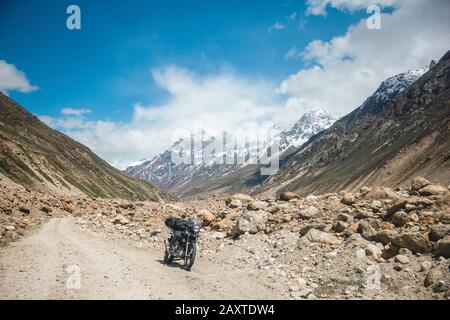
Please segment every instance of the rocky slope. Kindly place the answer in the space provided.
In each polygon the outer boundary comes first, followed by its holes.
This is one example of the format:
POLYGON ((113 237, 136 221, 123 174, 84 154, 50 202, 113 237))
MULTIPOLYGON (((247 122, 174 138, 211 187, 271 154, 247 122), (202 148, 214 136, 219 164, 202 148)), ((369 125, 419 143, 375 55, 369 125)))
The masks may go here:
POLYGON ((328 129, 314 136, 287 160, 276 174, 268 178, 257 192, 268 194, 279 193, 284 190, 297 191, 304 194, 328 192, 334 190, 356 190, 365 185, 377 185, 395 186, 407 184, 409 179, 419 174, 446 185, 450 179, 450 137, 449 133, 450 123, 450 51, 436 64, 432 63, 430 70, 424 74, 424 70, 413 71, 393 77, 383 82, 376 92, 363 103, 360 107, 336 122, 328 129))
POLYGON ((95 197, 113 197, 140 200, 148 199, 157 200, 171 196, 147 183, 126 175, 108 164, 83 145, 74 141, 65 135, 50 128, 5 95, 0 92, 0 173, 19 184, 31 188, 63 193, 68 192, 83 193, 95 197))
MULTIPOLYGON (((27 233, 27 229, 48 219, 50 211, 51 218, 63 216, 76 217, 75 222, 89 237, 101 238, 111 243, 117 243, 118 252, 103 252, 100 260, 118 260, 116 255, 135 259, 134 251, 125 252, 125 244, 135 246, 145 251, 138 256, 163 253, 163 242, 169 232, 162 222, 168 216, 179 216, 184 213, 202 220, 203 226, 200 237, 198 256, 191 275, 200 282, 221 283, 217 269, 223 270, 232 277, 238 273, 243 285, 249 285, 251 279, 256 279, 260 285, 271 287, 272 298, 287 299, 450 299, 450 275, 448 271, 450 252, 450 186, 440 186, 417 176, 408 188, 366 187, 354 193, 329 193, 318 196, 302 197, 292 192, 284 193, 278 198, 254 198, 245 194, 236 194, 226 198, 209 198, 171 203, 141 202, 127 202, 122 200, 92 199, 84 196, 70 199, 59 199, 53 196, 44 197, 21 187, 12 190, 2 182, 3 190, 0 199, 0 240, 9 241, 27 233), (34 202, 26 204, 35 197, 41 198, 47 209, 34 202)), ((112 296, 120 295, 108 283, 123 284, 123 279, 113 277, 102 283, 112 296)), ((129 281, 142 283, 134 278, 136 265, 127 271, 129 281)), ((163 278, 177 271, 168 267, 165 271, 157 269, 163 278)), ((234 295, 228 292, 228 298, 244 298, 237 290, 234 295)), ((212 291, 210 297, 203 291, 202 298, 221 297, 212 291)), ((91 273, 90 278, 104 279, 103 274, 91 273)), ((92 270, 105 270, 102 266, 89 265, 92 270)), ((147 268, 158 268, 150 259, 147 268)), ((246 289, 247 293, 255 291, 254 287, 246 289)), ((72 235, 66 239, 72 241, 76 238, 72 235)), ((45 283, 46 288, 54 283, 45 283)), ((157 292, 151 297, 158 298, 157 292)))
MULTIPOLYGON (((178 195, 196 195, 207 192, 212 192, 220 190, 222 192, 229 187, 239 188, 239 177, 242 174, 235 175, 234 173, 238 171, 242 173, 252 171, 257 166, 236 164, 222 164, 223 153, 218 153, 214 155, 216 162, 212 161, 207 162, 203 161, 201 149, 194 153, 195 164, 175 164, 171 158, 171 151, 179 146, 181 142, 177 142, 168 150, 148 161, 143 161, 135 166, 131 166, 126 169, 126 173, 153 184, 154 185, 162 188, 174 190, 178 195)), ((335 119, 323 110, 319 109, 304 114, 294 125, 290 130, 281 131, 279 134, 279 141, 280 159, 295 151, 312 136, 329 127, 335 122, 335 119)), ((251 145, 247 148, 253 149, 249 151, 244 148, 236 153, 239 155, 254 154, 252 151, 261 146, 251 145)), ((214 142, 215 137, 206 137, 204 145, 205 147, 214 142)), ((248 161, 248 163, 256 163, 256 161, 248 161)))

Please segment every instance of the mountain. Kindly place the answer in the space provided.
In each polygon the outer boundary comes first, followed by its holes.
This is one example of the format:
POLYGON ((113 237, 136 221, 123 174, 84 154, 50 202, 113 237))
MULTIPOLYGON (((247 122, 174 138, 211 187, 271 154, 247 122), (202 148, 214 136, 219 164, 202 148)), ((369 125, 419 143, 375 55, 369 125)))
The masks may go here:
MULTIPOLYGON (((193 154, 195 160, 193 164, 175 164, 172 160, 171 151, 182 146, 179 140, 169 149, 150 160, 139 163, 135 166, 131 166, 126 169, 126 173, 151 183, 159 187, 167 189, 176 190, 176 194, 187 195, 191 195, 200 193, 226 189, 228 184, 233 184, 228 178, 233 177, 233 173, 244 168, 244 172, 250 172, 255 165, 229 164, 222 164, 223 153, 214 154, 215 161, 202 161, 202 152, 198 151, 193 154), (223 183, 216 184, 220 181, 225 181, 224 185, 223 183)), ((319 109, 304 114, 294 125, 290 130, 279 132, 279 148, 281 158, 286 156, 296 150, 312 136, 332 125, 336 119, 335 119, 323 110, 319 109)), ((257 148, 262 147, 251 143, 248 147, 237 150, 238 155, 244 157, 249 154, 255 154, 257 148)), ((204 144, 204 148, 215 142, 215 137, 206 137, 204 144)), ((256 163, 256 161, 246 161, 249 163, 256 163)), ((264 144, 262 148, 268 147, 264 144)))
POLYGON ((159 200, 163 198, 171 198, 170 194, 160 190, 145 182, 129 176, 114 168, 97 156, 86 147, 63 134, 50 128, 41 121, 5 95, 0 92, 0 173, 17 183, 28 188, 47 189, 51 192, 81 192, 94 197, 114 197, 133 200, 159 200))
POLYGON ((365 185, 381 185, 392 186, 407 185, 414 176, 420 175, 446 185, 450 180, 450 137, 449 133, 450 123, 450 50, 436 65, 433 61, 429 68, 404 73, 388 79, 357 109, 334 123, 331 127, 314 136, 284 162, 277 173, 265 180, 255 192, 270 195, 286 190, 298 192, 302 194, 333 192, 344 189, 356 190, 365 185))

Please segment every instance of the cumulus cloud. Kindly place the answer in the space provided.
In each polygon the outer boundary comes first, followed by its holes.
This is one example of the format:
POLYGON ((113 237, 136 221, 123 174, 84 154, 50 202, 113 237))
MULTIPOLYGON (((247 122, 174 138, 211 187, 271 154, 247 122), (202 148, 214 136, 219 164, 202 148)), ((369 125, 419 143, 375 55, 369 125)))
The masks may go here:
POLYGON ((8 95, 8 91, 15 90, 26 93, 34 91, 38 89, 38 87, 31 85, 24 72, 17 69, 14 64, 9 64, 4 60, 0 60, 0 91, 8 95))
POLYGON ((171 141, 187 132, 196 132, 201 129, 212 135, 219 135, 225 130, 230 132, 259 130, 263 132, 273 125, 288 127, 304 113, 301 106, 293 100, 288 103, 284 103, 284 96, 277 93, 277 84, 262 80, 246 78, 231 71, 226 71, 215 74, 197 74, 189 70, 174 66, 170 66, 152 71, 153 79, 158 86, 169 93, 169 99, 162 105, 144 105, 138 104, 134 106, 132 121, 125 123, 106 121, 89 121, 85 114, 64 113, 61 117, 40 116, 41 120, 51 126, 64 132, 89 147, 113 165, 122 169, 138 159, 148 158, 170 147, 171 141))
MULTIPOLYGON (((450 37, 450 2, 445 0, 434 0, 428 1, 414 0, 402 1, 395 2, 398 7, 392 13, 381 14, 381 30, 368 30, 365 18, 357 24, 349 27, 345 34, 334 38, 329 41, 316 40, 309 43, 300 55, 305 62, 311 66, 301 70, 287 78, 280 86, 281 92, 300 99, 306 109, 321 106, 338 114, 345 114, 361 104, 378 86, 383 80, 398 73, 428 65, 432 59, 438 59, 449 49, 450 37)), ((322 8, 327 5, 332 5, 340 9, 345 3, 345 8, 357 8, 365 5, 367 1, 358 1, 309 1, 310 5, 314 4, 322 8)), ((289 52, 288 57, 298 56, 298 52, 289 52)))

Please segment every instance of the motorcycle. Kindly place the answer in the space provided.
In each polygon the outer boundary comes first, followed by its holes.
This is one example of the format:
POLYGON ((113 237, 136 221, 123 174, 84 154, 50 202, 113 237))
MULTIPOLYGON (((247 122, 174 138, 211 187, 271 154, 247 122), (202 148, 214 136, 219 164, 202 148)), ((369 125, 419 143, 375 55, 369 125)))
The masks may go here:
POLYGON ((201 225, 198 221, 194 220, 189 221, 170 218, 165 220, 165 224, 171 229, 172 233, 170 237, 164 241, 165 247, 164 264, 170 264, 175 258, 184 260, 184 270, 190 271, 196 258, 197 248, 197 241, 201 225))

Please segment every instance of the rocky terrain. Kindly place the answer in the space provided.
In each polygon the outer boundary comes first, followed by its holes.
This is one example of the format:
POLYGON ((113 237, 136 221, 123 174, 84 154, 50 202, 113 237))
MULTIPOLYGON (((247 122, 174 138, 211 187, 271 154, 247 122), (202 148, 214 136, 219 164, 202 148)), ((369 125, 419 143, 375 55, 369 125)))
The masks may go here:
MULTIPOLYGON (((120 250, 141 250, 139 255, 151 254, 156 257, 163 255, 163 241, 169 234, 162 221, 169 216, 179 216, 183 213, 202 220, 204 227, 201 232, 198 257, 191 276, 203 282, 203 286, 209 287, 220 282, 222 270, 231 279, 235 276, 242 281, 242 288, 227 286, 222 295, 217 291, 200 291, 201 298, 220 298, 225 296, 239 298, 322 299, 449 299, 450 277, 449 267, 450 249, 450 186, 437 185, 423 178, 416 177, 408 188, 364 187, 353 193, 344 192, 302 197, 292 192, 284 192, 277 198, 256 198, 243 194, 236 194, 226 198, 206 197, 195 200, 166 203, 92 198, 85 196, 70 199, 40 194, 17 185, 6 178, 2 178, 0 222, 1 240, 5 244, 28 235, 28 230, 48 220, 53 221, 57 217, 67 217, 78 227, 77 231, 59 231, 62 235, 68 233, 72 235, 67 239, 80 246, 80 237, 75 242, 73 233, 101 248, 116 243, 120 250), (261 286, 258 295, 250 286, 256 282, 261 286)), ((11 283, 19 271, 10 268, 11 250, 17 250, 14 243, 0 250, 0 269, 4 270, 2 283, 11 283)), ((172 268, 161 269, 159 261, 149 260, 150 265, 154 264, 159 278, 181 275, 172 268)), ((152 298, 168 294, 161 288, 148 289, 152 298)), ((180 287, 193 286, 192 279, 184 275, 180 280, 180 287)), ((128 277, 134 277, 134 265, 128 265, 128 277)), ((108 282, 105 289, 96 291, 98 296, 109 291, 108 282)), ((102 260, 114 253, 106 251, 101 253, 102 260)), ((103 262, 89 259, 90 265, 103 262)), ((48 228, 46 224, 35 231, 48 228)), ((117 285, 125 281, 118 278, 117 285)))

